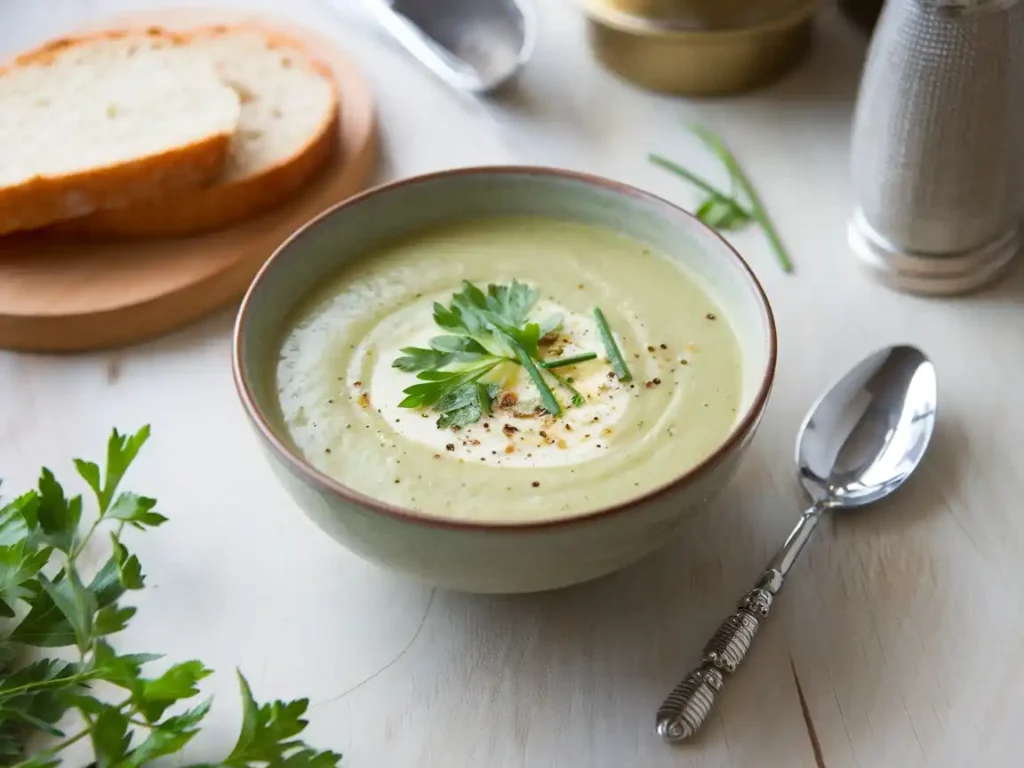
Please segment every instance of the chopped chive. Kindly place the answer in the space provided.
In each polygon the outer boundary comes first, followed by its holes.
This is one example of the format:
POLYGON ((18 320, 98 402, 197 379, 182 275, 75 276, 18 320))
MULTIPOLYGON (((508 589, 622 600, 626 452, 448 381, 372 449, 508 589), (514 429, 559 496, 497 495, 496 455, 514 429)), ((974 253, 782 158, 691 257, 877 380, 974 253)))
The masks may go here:
POLYGON ((626 363, 611 332, 603 313, 599 308, 595 307, 594 314, 605 349, 607 355, 615 373, 622 382, 631 380, 632 376, 626 363))
POLYGON ((561 367, 565 367, 574 365, 594 359, 597 357, 596 353, 589 352, 578 355, 540 362, 540 367, 548 370, 561 367))
POLYGON ((544 409, 554 416, 560 415, 561 409, 556 398, 532 359, 524 347, 511 336, 506 333, 506 340, 515 352, 521 365, 525 368, 540 394, 544 409))
POLYGON ((714 152, 725 166, 733 180, 740 186, 750 203, 750 214, 761 226, 783 270, 788 273, 793 272, 793 264, 772 221, 768 215, 757 193, 749 179, 723 141, 714 133, 698 125, 693 125, 690 130, 714 152))
MULTIPOLYGON (((572 386, 571 379, 562 378, 559 374, 552 370, 548 369, 547 371, 556 381, 570 396, 572 405, 578 407, 585 404, 585 397, 572 386)), ((587 359, 592 359, 597 356, 591 353, 591 358, 587 359)))
POLYGON ((711 185, 710 183, 685 168, 662 156, 655 153, 649 153, 648 158, 651 163, 679 176, 696 186, 715 200, 727 205, 734 206, 751 219, 755 217, 753 212, 742 207, 734 198, 711 185))

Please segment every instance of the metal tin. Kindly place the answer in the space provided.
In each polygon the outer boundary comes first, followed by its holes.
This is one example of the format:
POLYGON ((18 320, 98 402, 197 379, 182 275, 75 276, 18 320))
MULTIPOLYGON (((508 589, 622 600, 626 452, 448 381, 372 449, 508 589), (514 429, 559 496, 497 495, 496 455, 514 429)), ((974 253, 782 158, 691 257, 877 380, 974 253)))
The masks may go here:
POLYGON ((1002 274, 1022 247, 1021 219, 1024 209, 1024 101, 1024 4, 1013 0, 888 0, 875 31, 862 78, 853 125, 851 168, 856 203, 848 230, 852 251, 873 278, 897 290, 927 294, 958 294, 979 288, 1002 274))
POLYGON ((800 62, 809 50, 813 18, 820 0, 583 0, 583 9, 588 21, 588 38, 595 55, 604 66, 637 85, 655 91, 687 95, 723 95, 751 90, 776 80, 800 62))

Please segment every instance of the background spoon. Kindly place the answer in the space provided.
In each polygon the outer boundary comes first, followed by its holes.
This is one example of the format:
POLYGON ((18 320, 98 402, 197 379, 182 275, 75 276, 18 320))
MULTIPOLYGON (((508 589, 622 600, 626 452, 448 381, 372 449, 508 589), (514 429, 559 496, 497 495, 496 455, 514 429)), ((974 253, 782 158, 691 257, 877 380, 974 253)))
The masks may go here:
POLYGON ((512 79, 531 56, 536 36, 536 21, 531 0, 395 0, 359 0, 359 5, 426 67, 454 87, 471 93, 486 94, 496 90, 512 79))
POLYGON ((911 346, 895 346, 878 351, 858 364, 815 402, 798 433, 796 458, 800 483, 813 501, 754 587, 739 603, 737 612, 722 623, 703 651, 702 663, 673 690, 657 712, 657 731, 667 742, 678 742, 690 738, 704 723, 727 676, 733 673, 748 651, 761 621, 769 615, 774 596, 780 591, 788 573, 822 517, 829 511, 859 508, 883 498, 900 486, 918 465, 934 432, 937 392, 934 366, 920 350, 911 346))

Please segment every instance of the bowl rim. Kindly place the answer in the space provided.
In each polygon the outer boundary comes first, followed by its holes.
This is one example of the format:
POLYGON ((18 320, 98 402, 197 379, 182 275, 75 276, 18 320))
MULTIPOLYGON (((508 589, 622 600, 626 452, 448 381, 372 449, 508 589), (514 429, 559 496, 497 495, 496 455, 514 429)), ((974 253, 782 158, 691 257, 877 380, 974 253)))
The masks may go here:
POLYGON ((757 424, 765 408, 775 378, 778 348, 776 323, 770 303, 758 278, 740 254, 723 236, 677 205, 632 185, 596 175, 553 167, 522 165, 486 165, 455 168, 415 175, 376 186, 327 208, 301 226, 276 249, 260 268, 241 301, 233 331, 232 346, 232 373, 237 392, 247 416, 256 428, 259 436, 292 473, 320 490, 342 498, 364 509, 402 522, 437 528, 466 531, 524 531, 568 528, 626 513, 638 506, 690 484, 728 455, 757 424), (628 500, 568 517, 536 521, 477 521, 442 517, 383 502, 354 489, 318 470, 290 449, 275 433, 255 401, 248 382, 249 374, 242 354, 243 338, 254 295, 274 264, 286 254, 294 241, 339 210, 356 206, 364 200, 387 194, 396 189, 443 179, 508 175, 515 176, 537 176, 572 181, 596 187, 638 200, 657 209, 660 215, 682 220, 711 234, 747 277, 766 320, 768 349, 767 361, 757 393, 737 424, 711 454, 672 479, 628 500))

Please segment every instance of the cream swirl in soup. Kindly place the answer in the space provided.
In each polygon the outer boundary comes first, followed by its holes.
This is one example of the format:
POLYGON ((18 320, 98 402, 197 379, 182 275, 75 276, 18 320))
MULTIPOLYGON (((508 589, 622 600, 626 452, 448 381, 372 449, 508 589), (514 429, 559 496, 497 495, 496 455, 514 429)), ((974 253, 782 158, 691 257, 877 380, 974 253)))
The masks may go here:
POLYGON ((568 517, 623 502, 670 482, 714 452, 732 428, 741 396, 741 354, 727 317, 693 276, 669 256, 602 227, 556 219, 502 217, 459 222, 388 244, 345 267, 298 310, 283 340, 276 376, 283 425, 295 446, 314 467, 361 493, 390 504, 449 519, 492 521, 537 521, 568 517), (453 363, 437 370, 405 370, 395 364, 409 349, 430 351, 432 343, 452 330, 438 326, 434 306, 449 307, 467 282, 479 287, 521 285, 536 294, 524 323, 560 323, 535 345, 534 367, 557 402, 557 416, 546 407, 535 379, 511 350, 478 380, 483 410, 459 411, 456 425, 438 426, 445 400, 409 408, 407 390, 456 369, 490 365, 490 353, 465 355, 471 363, 453 363), (632 377, 617 376, 593 311, 599 306, 632 377), (541 364, 588 355, 593 359, 547 370, 541 364))

